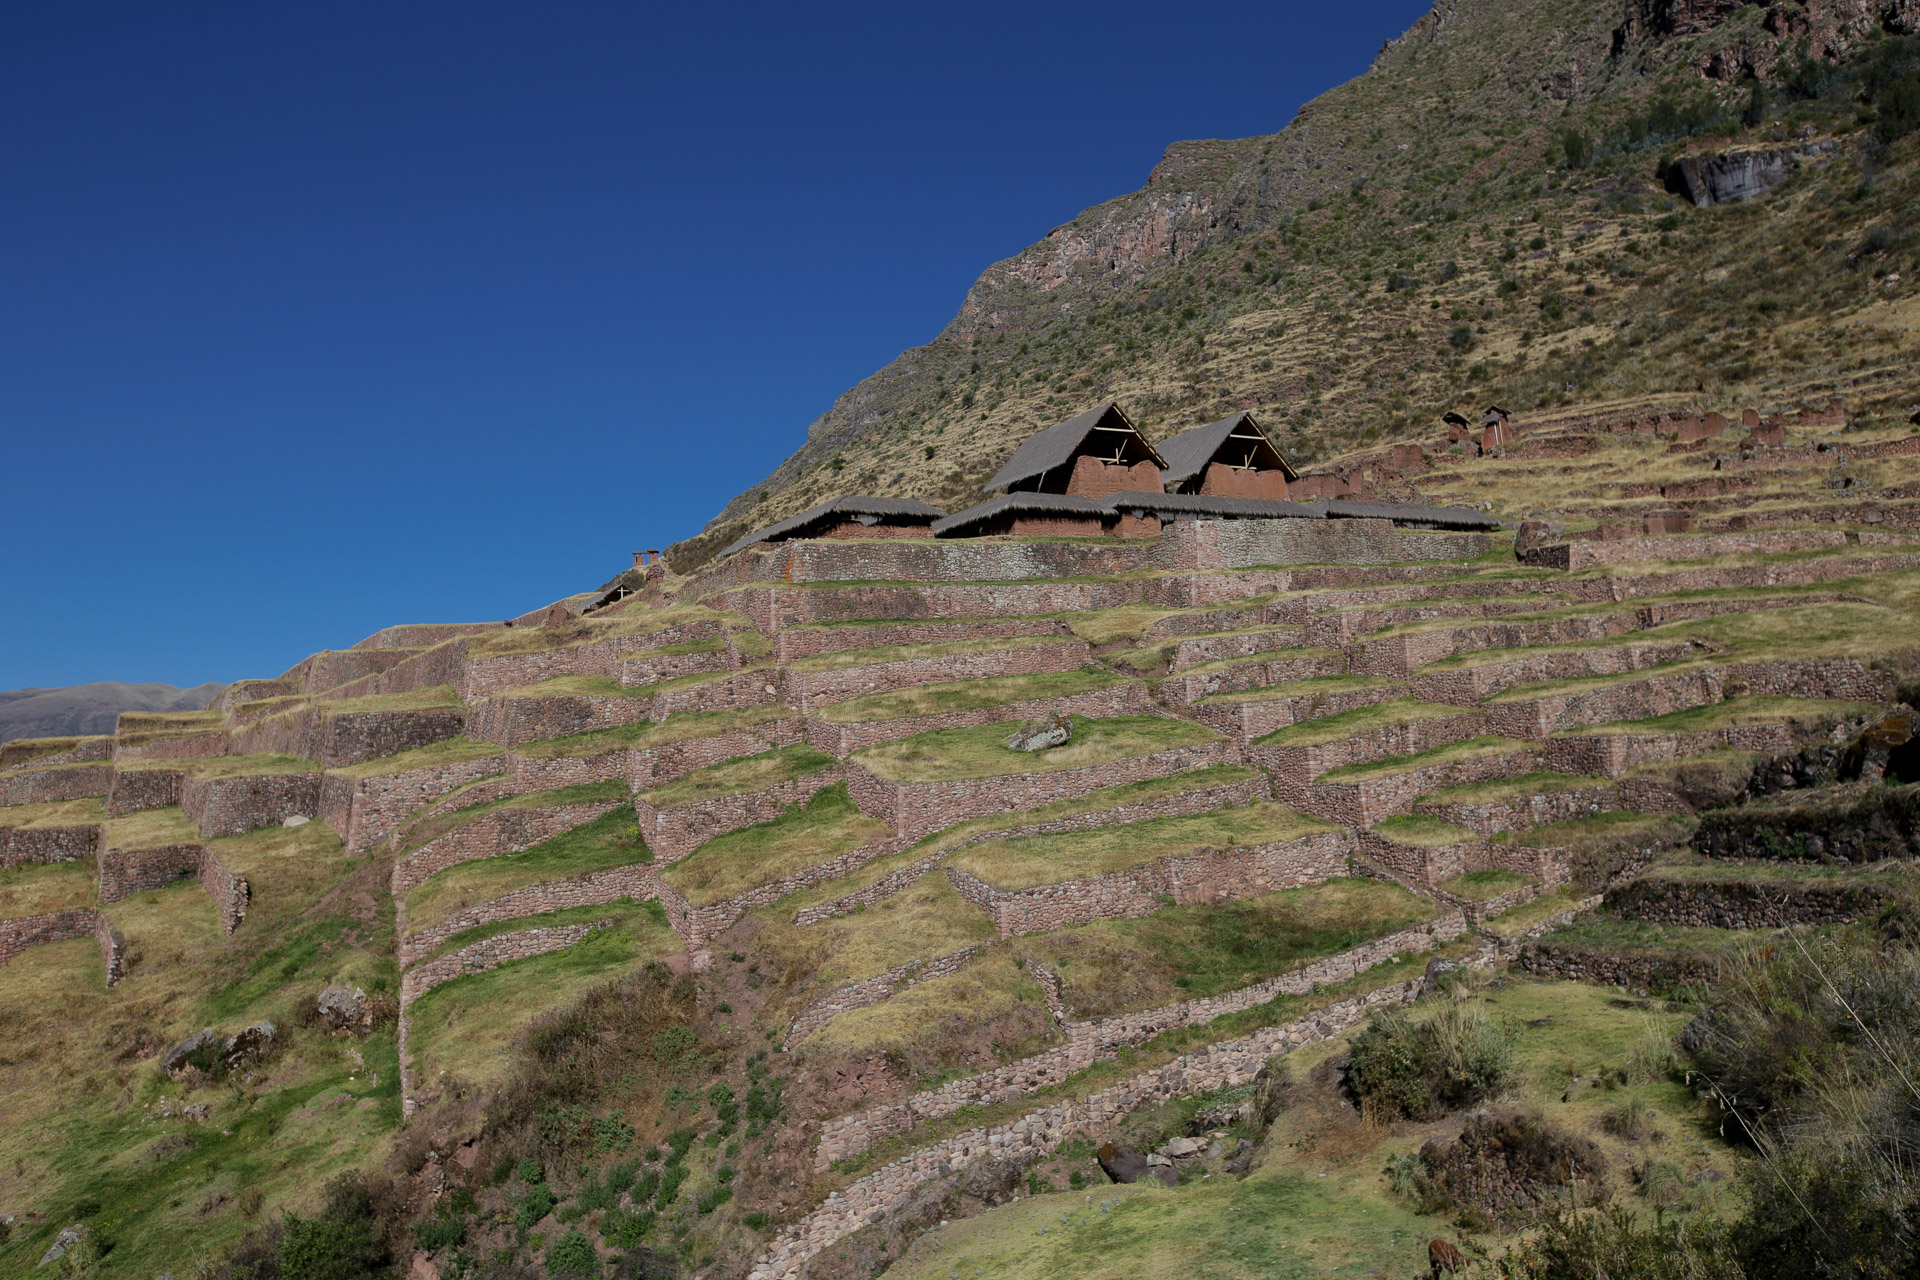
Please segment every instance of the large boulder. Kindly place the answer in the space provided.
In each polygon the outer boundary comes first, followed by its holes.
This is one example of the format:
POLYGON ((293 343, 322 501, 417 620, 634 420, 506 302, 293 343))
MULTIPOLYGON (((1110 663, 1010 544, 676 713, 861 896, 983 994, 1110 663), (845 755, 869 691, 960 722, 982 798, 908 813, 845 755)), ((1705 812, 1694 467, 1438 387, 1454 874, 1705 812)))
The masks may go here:
POLYGON ((1008 741, 1007 745, 1014 750, 1031 752, 1061 746, 1072 738, 1072 722, 1068 715, 1057 715, 1053 717, 1026 722, 1008 741))
POLYGON ((1144 1180, 1155 1180, 1169 1186, 1177 1185, 1178 1177, 1164 1157, 1155 1157, 1107 1143, 1101 1146, 1096 1154, 1099 1164, 1111 1180, 1117 1183, 1128 1184, 1144 1180))
POLYGON ((221 1045, 218 1031, 208 1027, 180 1042, 166 1052, 161 1059, 162 1070, 172 1079, 179 1080, 190 1070, 209 1072, 213 1069, 221 1045))
POLYGON ((261 1060, 270 1054, 277 1040, 277 1029, 269 1019, 245 1027, 226 1039, 222 1054, 222 1062, 230 1070, 261 1060))
POLYGON ((357 988, 350 990, 342 986, 330 985, 319 994, 316 1001, 317 1014, 326 1025, 334 1029, 357 1029, 365 1026, 368 1018, 368 1000, 364 991, 357 988))

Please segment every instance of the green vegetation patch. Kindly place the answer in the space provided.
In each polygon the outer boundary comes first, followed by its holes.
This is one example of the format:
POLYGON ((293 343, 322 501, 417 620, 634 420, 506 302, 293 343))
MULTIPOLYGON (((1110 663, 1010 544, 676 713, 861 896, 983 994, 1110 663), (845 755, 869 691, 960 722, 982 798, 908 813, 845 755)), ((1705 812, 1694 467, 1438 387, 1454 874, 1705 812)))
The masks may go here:
POLYGON ((1212 695, 1200 700, 1199 705, 1213 705, 1271 701, 1280 699, 1387 688, 1403 688, 1406 682, 1388 678, 1357 675, 1329 675, 1258 689, 1212 695))
POLYGON ((1317 781, 1329 783, 1354 783, 1413 770, 1520 753, 1534 749, 1534 744, 1488 735, 1482 735, 1464 741, 1448 744, 1415 754, 1337 768, 1321 775, 1317 781))
POLYGON ((89 907, 94 901, 95 878, 90 861, 80 861, 22 865, 0 871, 0 920, 89 907))
POLYGON ((764 925, 754 944, 779 958, 790 973, 805 974, 808 992, 834 985, 864 980, 898 966, 951 954, 969 946, 994 942, 998 935, 987 916, 959 896, 942 869, 932 868, 909 887, 878 902, 805 928, 794 925, 791 898, 759 913, 764 925))
POLYGON ((1670 925, 1624 919, 1600 909, 1543 936, 1542 944, 1567 950, 1625 953, 1655 953, 1667 956, 1731 957, 1754 945, 1756 937, 1765 935, 1750 931, 1670 925))
POLYGON ((650 862, 653 857, 642 840, 631 806, 623 806, 528 849, 459 864, 437 873, 405 896, 405 917, 409 932, 432 926, 455 914, 521 888, 573 878, 616 867, 650 862))
POLYGON ((1016 950, 1060 976, 1064 998, 1078 1017, 1101 1017, 1234 990, 1301 968, 1318 958, 1339 953, 1389 933, 1433 918, 1436 904, 1394 883, 1358 877, 1341 877, 1316 885, 1290 889, 1221 904, 1167 907, 1147 917, 1106 921, 1017 940, 1016 950))
POLYGON ((1486 699, 1487 704, 1510 703, 1610 688, 1662 677, 1707 670, 1716 664, 1703 660, 1673 662, 1645 667, 1630 672, 1571 677, 1535 683, 1512 686, 1486 699))
POLYGON ((609 675, 557 675, 531 684, 510 689, 493 696, 499 698, 577 697, 649 697, 652 690, 648 686, 625 687, 609 675))
POLYGON ((106 822, 104 801, 98 797, 72 800, 0 807, 0 827, 21 830, 92 825, 106 822))
POLYGON ((790 806, 777 819, 717 836, 662 872, 663 878, 696 908, 729 899, 792 873, 833 860, 889 834, 886 826, 860 813, 848 797, 845 782, 821 790, 803 805, 790 806))
POLYGON ((1126 678, 1114 672, 1085 668, 1067 672, 1009 676, 938 684, 869 695, 826 706, 816 713, 817 718, 828 723, 864 723, 971 710, 1012 702, 1070 697, 1128 683, 1126 678))
POLYGON ((432 952, 435 957, 451 954, 492 937, 535 929, 561 928, 586 924, 606 924, 608 928, 619 927, 635 920, 662 925, 669 924, 664 909, 655 898, 637 901, 631 898, 623 898, 606 903, 586 905, 510 918, 488 921, 448 936, 432 952))
POLYGON ((1066 636, 1031 635, 918 644, 880 646, 855 650, 843 650, 814 655, 788 664, 789 671, 816 672, 855 668, 885 663, 1013 649, 1052 646, 1074 643, 1066 636))
POLYGON ((1482 838, 1477 833, 1426 815, 1399 815, 1382 821, 1372 828, 1375 834, 1396 844, 1427 848, 1440 848, 1478 841, 1482 838))
POLYGON ((1288 726, 1255 740, 1255 745, 1277 747, 1300 747, 1320 745, 1344 740, 1366 731, 1389 726, 1463 715, 1461 708, 1412 700, 1396 700, 1288 726))
POLYGON ((852 1054, 893 1053, 923 1077, 973 1061, 978 1045, 992 1043, 997 1054, 1009 1059, 1026 1056, 1059 1042, 1059 1033, 1052 1027, 1043 987, 1019 965, 1006 944, 994 944, 980 957, 954 974, 916 984, 880 1003, 839 1015, 805 1042, 808 1051, 852 1054))
POLYGON ((1161 818, 1085 831, 1041 835, 977 844, 954 856, 950 864, 1001 889, 1021 889, 1124 870, 1168 857, 1191 854, 1202 848, 1227 848, 1277 843, 1339 829, 1275 802, 1261 802, 1243 808, 1223 809, 1191 816, 1161 818))
POLYGON ((1530 877, 1502 869, 1492 868, 1465 873, 1440 882, 1437 887, 1455 896, 1476 901, 1486 901, 1534 882, 1530 877))
POLYGON ((627 799, 628 791, 626 783, 618 778, 605 781, 579 784, 568 787, 507 797, 468 806, 422 819, 406 829, 404 849, 410 851, 494 812, 512 809, 530 809, 627 799))
POLYGON ((804 745, 795 745, 737 759, 696 771, 676 781, 643 793, 638 798, 659 809, 746 792, 758 792, 833 768, 839 763, 834 757, 804 745))
POLYGON ((1049 773, 1216 741, 1220 736, 1199 724, 1159 717, 1123 717, 1091 719, 1073 716, 1073 737, 1066 745, 1042 751, 1022 752, 1007 747, 1006 740, 1017 726, 1011 722, 965 729, 939 731, 867 748, 851 758, 879 778, 894 782, 915 783, 966 780, 1014 774, 1049 773))
POLYGON ((106 848, 137 849, 180 844, 199 844, 202 840, 199 824, 186 816, 177 806, 159 809, 145 810, 107 820, 105 831, 106 848))
POLYGON ((1441 804, 1488 805, 1591 786, 1604 785, 1606 780, 1600 778, 1538 771, 1507 779, 1496 779, 1436 789, 1420 797, 1421 802, 1441 804))

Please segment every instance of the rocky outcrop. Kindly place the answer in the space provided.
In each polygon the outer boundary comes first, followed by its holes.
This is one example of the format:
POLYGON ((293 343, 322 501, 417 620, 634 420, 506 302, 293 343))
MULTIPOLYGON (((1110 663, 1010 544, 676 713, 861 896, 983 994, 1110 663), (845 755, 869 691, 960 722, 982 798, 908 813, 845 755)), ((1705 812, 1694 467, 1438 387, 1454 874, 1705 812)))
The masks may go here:
POLYGON ((1739 148, 1721 152, 1690 155, 1677 159, 1668 171, 1668 187, 1700 207, 1748 200, 1765 194, 1786 181, 1806 161, 1826 158, 1837 150, 1837 144, 1829 138, 1818 141, 1779 147, 1739 148))

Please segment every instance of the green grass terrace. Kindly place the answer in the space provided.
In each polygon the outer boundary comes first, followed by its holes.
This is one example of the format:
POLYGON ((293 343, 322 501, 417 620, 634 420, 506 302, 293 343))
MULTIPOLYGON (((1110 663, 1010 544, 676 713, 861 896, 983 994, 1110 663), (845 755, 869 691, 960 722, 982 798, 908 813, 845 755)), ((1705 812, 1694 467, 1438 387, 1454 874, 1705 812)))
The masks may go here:
POLYGON ((664 881, 696 908, 727 900, 806 868, 829 862, 890 834, 884 825, 860 813, 848 797, 844 782, 815 793, 805 804, 792 806, 773 820, 717 836, 660 874, 664 881))
POLYGON ((830 723, 866 723, 973 710, 1012 702, 1064 698, 1109 688, 1131 682, 1117 673, 1088 668, 1068 672, 997 677, 923 686, 869 695, 825 706, 813 713, 816 719, 830 723))
POLYGON ((1161 818, 1090 830, 985 842, 961 851, 949 864, 997 887, 1014 890, 1132 869, 1165 857, 1189 855, 1201 849, 1256 846, 1289 841, 1313 834, 1336 832, 1339 828, 1272 801, 1184 817, 1161 818))
POLYGON ((641 793, 638 798, 658 810, 739 793, 761 791, 833 768, 839 763, 834 757, 804 745, 796 745, 741 758, 696 771, 672 783, 641 793))
POLYGON ((849 758, 882 780, 907 784, 970 780, 1014 774, 1040 774, 1097 765, 1122 759, 1219 741, 1219 735, 1201 725, 1167 718, 1146 716, 1097 719, 1073 717, 1073 739, 1059 747, 1037 752, 1017 752, 1005 744, 1018 725, 1013 722, 930 733, 867 748, 849 758))

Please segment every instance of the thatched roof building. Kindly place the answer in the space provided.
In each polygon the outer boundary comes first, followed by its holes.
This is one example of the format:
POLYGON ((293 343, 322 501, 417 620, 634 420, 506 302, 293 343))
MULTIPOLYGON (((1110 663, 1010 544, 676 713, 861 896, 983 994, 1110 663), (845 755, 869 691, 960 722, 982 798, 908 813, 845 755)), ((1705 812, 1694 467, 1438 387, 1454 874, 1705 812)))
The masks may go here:
POLYGON ((1285 499, 1288 495, 1288 484, 1299 478, 1276 444, 1250 413, 1242 412, 1162 441, 1159 449, 1168 462, 1162 473, 1163 487, 1169 492, 1255 499, 1285 499))
POLYGON ((1121 491, 1159 489, 1165 461, 1116 403, 1110 402, 1040 431, 1024 440, 984 489, 1063 494, 1094 498, 1121 491))
POLYGON ((736 540, 721 551, 723 556, 757 543, 807 538, 886 537, 929 537, 931 525, 946 513, 917 499, 851 495, 837 498, 736 540))

